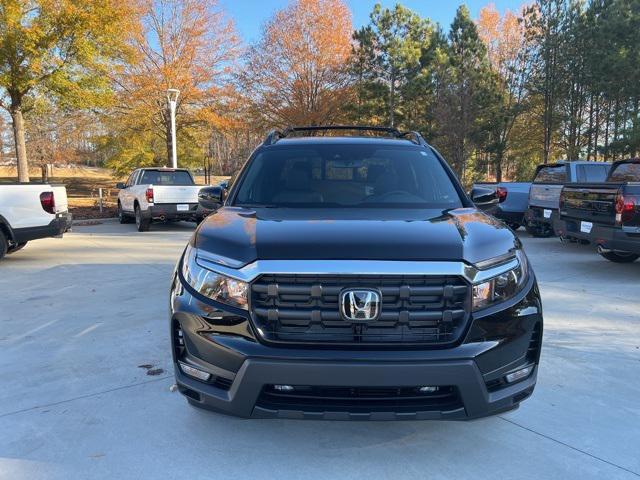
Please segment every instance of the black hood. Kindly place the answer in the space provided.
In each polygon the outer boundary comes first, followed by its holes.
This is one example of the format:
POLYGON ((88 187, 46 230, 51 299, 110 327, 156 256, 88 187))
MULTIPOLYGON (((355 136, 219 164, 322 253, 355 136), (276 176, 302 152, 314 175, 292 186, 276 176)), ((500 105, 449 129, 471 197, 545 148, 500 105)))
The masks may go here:
POLYGON ((464 208, 443 212, 438 210, 372 209, 309 209, 267 208, 251 209, 235 207, 223 207, 209 216, 200 226, 194 238, 194 246, 213 255, 225 258, 230 266, 238 267, 260 259, 264 260, 305 259, 313 260, 334 259, 373 260, 463 260, 469 263, 475 263, 504 254, 520 244, 511 230, 498 220, 474 209, 464 208))

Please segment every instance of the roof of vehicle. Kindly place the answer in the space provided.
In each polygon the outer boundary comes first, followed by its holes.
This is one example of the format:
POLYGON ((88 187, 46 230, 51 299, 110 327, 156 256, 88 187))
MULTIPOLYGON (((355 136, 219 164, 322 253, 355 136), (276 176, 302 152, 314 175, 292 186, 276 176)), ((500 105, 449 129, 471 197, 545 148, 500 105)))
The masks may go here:
POLYGON ((177 171, 184 171, 189 172, 189 170, 184 168, 161 167, 160 167, 141 167, 143 168, 139 168, 139 170, 148 171, 164 171, 168 172, 177 171))
POLYGON ((339 144, 388 144, 392 142, 397 145, 406 145, 411 144, 426 147, 427 143, 419 132, 413 131, 401 131, 394 127, 347 125, 320 125, 318 126, 290 126, 283 130, 271 130, 261 145, 267 147, 278 145, 330 143, 339 144))
POLYGON ((365 144, 370 145, 374 144, 387 145, 419 146, 414 142, 407 138, 399 138, 376 136, 295 136, 297 137, 283 138, 270 145, 264 145, 269 148, 280 146, 293 145, 328 144, 365 144))
POLYGON ((563 160, 552 163, 542 164, 537 166, 537 169, 540 169, 548 167, 558 167, 565 166, 570 164, 581 165, 587 164, 588 165, 594 164, 601 165, 611 165, 611 162, 590 161, 582 160, 563 160))
POLYGON ((636 158, 633 158, 618 160, 612 163, 615 165, 626 163, 640 163, 640 157, 636 158))

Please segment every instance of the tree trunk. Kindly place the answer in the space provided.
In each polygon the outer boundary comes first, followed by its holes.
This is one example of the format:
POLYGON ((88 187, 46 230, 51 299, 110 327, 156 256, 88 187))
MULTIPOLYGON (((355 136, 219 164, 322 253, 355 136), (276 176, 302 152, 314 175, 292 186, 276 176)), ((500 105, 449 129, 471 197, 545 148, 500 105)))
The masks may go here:
POLYGON ((634 102, 633 110, 632 125, 632 142, 631 147, 630 156, 635 158, 637 154, 638 150, 638 139, 639 121, 638 117, 640 110, 640 98, 636 98, 634 102))
POLYGON ((600 111, 601 103, 600 94, 598 94, 596 98, 595 123, 594 139, 593 142, 594 158, 597 162, 598 158, 598 147, 600 128, 600 111))
POLYGON ((501 181, 502 183, 503 170, 502 166, 503 158, 503 153, 500 149, 496 154, 495 161, 495 170, 496 182, 500 183, 501 181))
POLYGON ((10 107, 10 114, 12 118, 14 138, 17 161, 18 181, 21 182, 29 182, 29 173, 25 142, 25 131, 24 122, 21 109, 20 107, 10 107))
POLYGON ((0 117, 0 163, 4 163, 4 140, 3 136, 5 128, 4 121, 2 117, 0 117))
POLYGON ((392 74, 391 79, 390 89, 389 104, 389 108, 390 112, 389 113, 390 127, 395 127, 395 85, 396 81, 395 78, 395 74, 392 74))

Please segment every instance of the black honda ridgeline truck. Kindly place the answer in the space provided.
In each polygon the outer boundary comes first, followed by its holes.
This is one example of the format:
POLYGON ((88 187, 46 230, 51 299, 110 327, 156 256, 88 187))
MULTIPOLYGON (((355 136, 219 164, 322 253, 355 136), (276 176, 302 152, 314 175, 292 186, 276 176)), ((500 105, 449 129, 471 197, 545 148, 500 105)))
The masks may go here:
POLYGON ((271 133, 245 164, 230 187, 207 187, 199 194, 204 208, 218 208, 198 227, 177 265, 172 282, 170 302, 172 348, 178 389, 193 405, 240 416, 318 419, 469 419, 508 411, 532 394, 536 381, 543 327, 541 300, 533 271, 517 237, 506 225, 476 209, 475 204, 494 201, 495 192, 478 188, 468 197, 444 159, 415 132, 402 133, 394 129, 355 127, 299 127, 271 133))

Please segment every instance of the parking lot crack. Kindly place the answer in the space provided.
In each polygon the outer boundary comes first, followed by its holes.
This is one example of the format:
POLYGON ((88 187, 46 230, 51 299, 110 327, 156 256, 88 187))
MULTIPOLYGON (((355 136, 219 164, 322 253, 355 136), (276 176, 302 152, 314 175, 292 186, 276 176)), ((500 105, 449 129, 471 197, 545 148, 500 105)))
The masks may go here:
POLYGON ((507 418, 501 416, 497 416, 502 420, 522 429, 546 439, 592 458, 596 460, 621 470, 631 474, 637 477, 640 477, 640 473, 634 471, 597 456, 579 448, 575 447, 555 438, 527 427, 507 418))
POLYGON ((127 389, 172 378, 172 375, 168 375, 128 385, 121 386, 93 393, 82 395, 59 401, 31 407, 0 414, 0 418, 3 418, 14 415, 27 412, 55 406, 71 402, 78 400, 90 398, 113 392, 127 389))

